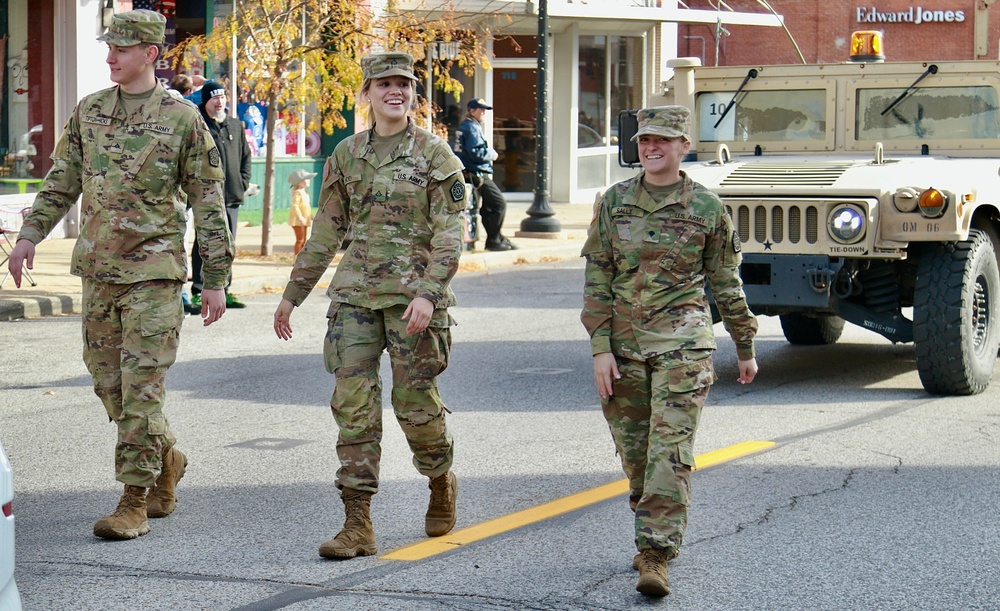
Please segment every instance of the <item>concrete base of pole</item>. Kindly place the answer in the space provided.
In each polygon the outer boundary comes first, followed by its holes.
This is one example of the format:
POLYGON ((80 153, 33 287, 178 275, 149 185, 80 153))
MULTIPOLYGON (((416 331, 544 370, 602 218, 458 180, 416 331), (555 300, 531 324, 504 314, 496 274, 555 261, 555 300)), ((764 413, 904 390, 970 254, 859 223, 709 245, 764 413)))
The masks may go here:
POLYGON ((520 228, 520 232, 549 233, 556 233, 561 231, 561 224, 558 219, 554 218, 554 212, 550 211, 544 215, 532 214, 532 210, 528 209, 529 216, 521 221, 520 228))
POLYGON ((518 230, 514 233, 514 237, 521 238, 541 239, 562 240, 568 239, 568 234, 564 231, 543 232, 518 230))

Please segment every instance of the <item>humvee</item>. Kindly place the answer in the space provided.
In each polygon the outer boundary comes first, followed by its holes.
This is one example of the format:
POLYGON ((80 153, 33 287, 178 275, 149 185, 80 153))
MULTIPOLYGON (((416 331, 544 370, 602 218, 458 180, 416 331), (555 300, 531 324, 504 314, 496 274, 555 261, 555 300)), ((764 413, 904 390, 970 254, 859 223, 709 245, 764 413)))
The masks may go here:
MULTIPOLYGON (((778 316, 787 342, 800 345, 834 344, 847 321, 897 342, 913 342, 920 381, 928 393, 965 396, 982 392, 990 382, 1000 346, 1000 82, 1000 61, 884 62, 870 53, 865 61, 818 65, 702 67, 697 59, 681 58, 669 62, 675 73, 668 84, 674 102, 692 109, 691 155, 681 169, 721 197, 737 228, 743 249, 742 277, 749 305, 756 314, 778 316)), ((620 162, 638 163, 638 154, 627 144, 635 131, 634 118, 622 113, 620 162)))

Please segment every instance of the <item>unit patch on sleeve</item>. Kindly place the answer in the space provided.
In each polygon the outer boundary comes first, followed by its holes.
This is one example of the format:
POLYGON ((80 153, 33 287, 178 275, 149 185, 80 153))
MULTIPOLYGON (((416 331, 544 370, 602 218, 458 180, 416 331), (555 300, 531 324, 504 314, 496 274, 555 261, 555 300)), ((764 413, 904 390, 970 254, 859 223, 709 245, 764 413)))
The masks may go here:
POLYGON ((735 229, 732 234, 732 243, 734 252, 740 253, 742 249, 741 241, 738 233, 735 229))
POLYGON ((213 147, 209 152, 209 162, 212 167, 220 167, 221 161, 220 154, 217 147, 213 147))
POLYGON ((449 190, 450 195, 455 202, 462 201, 466 199, 466 194, 464 182, 460 180, 455 180, 449 190))

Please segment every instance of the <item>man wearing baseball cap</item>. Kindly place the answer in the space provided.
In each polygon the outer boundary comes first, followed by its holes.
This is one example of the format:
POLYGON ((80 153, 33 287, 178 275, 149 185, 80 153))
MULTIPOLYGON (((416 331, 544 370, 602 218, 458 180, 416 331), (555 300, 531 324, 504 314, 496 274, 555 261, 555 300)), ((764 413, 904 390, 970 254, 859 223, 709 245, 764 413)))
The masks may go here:
POLYGON ((463 162, 468 181, 475 187, 480 197, 480 213, 483 227, 486 232, 485 249, 492 251, 505 251, 518 249, 501 232, 506 210, 506 202, 500 190, 493 180, 493 163, 498 157, 497 152, 488 145, 482 125, 487 111, 493 108, 482 99, 476 98, 469 101, 467 117, 458 128, 459 134, 456 153, 463 162))
POLYGON ((702 409, 715 378, 712 356, 716 345, 705 288, 708 283, 724 323, 736 346, 740 384, 752 383, 757 371, 753 342, 758 323, 747 305, 738 270, 741 261, 739 236, 720 198, 682 173, 679 166, 690 147, 690 111, 684 106, 666 106, 639 110, 637 139, 641 173, 610 188, 599 201, 582 254, 586 258, 583 323, 591 337, 595 385, 630 487, 629 504, 634 513, 634 541, 638 552, 631 565, 640 572, 636 589, 647 596, 660 597, 670 594, 667 562, 679 554, 690 507, 691 471, 694 466, 693 442, 702 409))
POLYGON ((224 288, 230 273, 234 249, 224 216, 222 182, 224 177, 217 149, 195 106, 170 95, 153 74, 164 40, 165 17, 153 11, 139 10, 116 14, 107 32, 98 39, 109 44, 107 61, 114 86, 84 97, 73 111, 52 154, 53 164, 24 222, 8 265, 17 287, 25 262, 30 270, 36 246, 82 197, 79 237, 73 255, 71 273, 82 277, 83 358, 93 379, 94 389, 116 429, 115 473, 125 490, 114 512, 94 523, 93 534, 105 539, 130 539, 149 533, 148 519, 168 516, 177 506, 176 486, 187 468, 187 458, 175 448, 175 439, 163 410, 166 372, 175 359, 184 315, 180 295, 187 273, 184 245, 185 221, 182 194, 186 194, 205 261, 204 325, 215 323, 226 310, 224 288))

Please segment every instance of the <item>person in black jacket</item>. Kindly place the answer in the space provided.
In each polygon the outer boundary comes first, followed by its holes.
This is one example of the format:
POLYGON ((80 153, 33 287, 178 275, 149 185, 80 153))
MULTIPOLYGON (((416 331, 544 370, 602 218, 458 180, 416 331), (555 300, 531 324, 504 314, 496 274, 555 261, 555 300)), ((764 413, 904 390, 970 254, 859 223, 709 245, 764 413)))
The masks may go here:
MULTIPOLYGON (((227 92, 223 85, 215 81, 207 81, 201 89, 202 96, 199 108, 217 146, 225 174, 224 193, 228 223, 235 244, 239 207, 242 203, 251 178, 251 153, 242 122, 226 113, 227 103, 227 92)), ((192 297, 190 309, 194 314, 200 312, 202 284, 201 270, 202 262, 197 239, 192 249, 192 297)), ((229 293, 227 285, 226 298, 227 308, 244 308, 245 304, 229 293)))
POLYGON ((516 250, 517 246, 500 233, 506 213, 506 202, 499 188, 493 180, 493 161, 498 158, 498 153, 488 145, 483 128, 483 122, 487 110, 494 108, 481 99, 473 99, 468 102, 468 115, 458 128, 458 140, 456 153, 464 164, 467 177, 480 196, 480 214, 483 226, 486 231, 485 249, 492 251, 503 251, 516 250))

